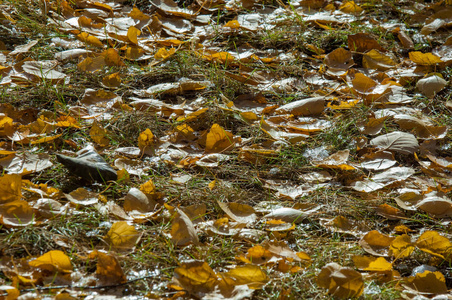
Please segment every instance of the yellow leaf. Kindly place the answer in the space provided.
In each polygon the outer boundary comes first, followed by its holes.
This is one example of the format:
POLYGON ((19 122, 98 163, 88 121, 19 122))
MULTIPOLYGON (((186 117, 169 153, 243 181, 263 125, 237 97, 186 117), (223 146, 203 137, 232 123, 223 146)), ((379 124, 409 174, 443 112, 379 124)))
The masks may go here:
POLYGON ((438 232, 434 231, 426 231, 420 236, 416 242, 416 246, 421 250, 444 259, 449 257, 449 255, 452 249, 452 244, 447 237, 441 236, 438 232))
POLYGON ((357 73, 352 81, 353 88, 357 91, 361 93, 365 93, 368 92, 378 85, 377 84, 374 80, 361 73, 357 73))
POLYGON ((103 48, 103 45, 101 41, 96 37, 91 35, 86 32, 83 32, 79 34, 78 33, 77 38, 88 45, 89 45, 101 48, 103 48))
POLYGON ((240 23, 236 20, 232 20, 228 22, 224 25, 224 27, 228 27, 233 29, 237 29, 240 28, 240 23))
POLYGON ((105 239, 110 246, 113 250, 128 251, 132 250, 135 246, 137 242, 140 237, 140 235, 136 230, 134 226, 130 225, 125 221, 121 221, 113 224, 113 225, 105 237, 105 239))
POLYGON ((208 187, 211 191, 212 190, 215 188, 216 184, 216 180, 211 181, 208 185, 208 187))
POLYGON ((373 49, 363 55, 363 66, 366 68, 370 68, 375 69, 380 71, 384 71, 391 68, 396 65, 396 63, 390 56, 386 55, 379 51, 375 49, 373 49))
POLYGON ((52 272, 58 271, 67 273, 72 271, 73 269, 70 259, 65 253, 59 250, 52 250, 39 257, 36 259, 29 262, 30 266, 43 269, 52 272))
POLYGON ((77 64, 77 68, 81 71, 88 72, 93 72, 98 70, 105 66, 105 59, 103 56, 99 56, 94 58, 88 57, 87 56, 84 60, 77 64))
POLYGON ((191 262, 182 263, 180 267, 176 268, 174 271, 174 275, 177 280, 184 289, 193 294, 196 293, 207 293, 214 290, 215 286, 217 285, 218 277, 215 273, 206 262, 194 261, 189 261, 191 262))
POLYGON ((119 71, 115 73, 111 74, 104 77, 102 80, 103 85, 104 85, 109 88, 115 88, 119 87, 121 83, 121 79, 119 71))
POLYGON ((235 143, 234 142, 232 133, 225 130, 218 124, 214 124, 207 135, 206 142, 206 147, 205 149, 207 153, 217 153, 232 149, 235 143))
POLYGON ((224 274, 226 276, 234 279, 234 285, 242 285, 246 284, 251 288, 257 289, 262 287, 269 280, 265 272, 258 266, 247 264, 249 265, 241 266, 237 267, 224 274))
POLYGON ((359 243, 365 251, 371 254, 376 256, 380 256, 384 254, 388 250, 390 245, 395 238, 382 234, 376 230, 368 232, 365 236, 363 236, 359 243))
POLYGON ((110 140, 107 138, 108 132, 98 121, 94 121, 89 133, 92 140, 97 144, 102 147, 106 147, 110 144, 110 140))
POLYGON ((414 51, 409 53, 409 58, 415 63, 419 65, 429 66, 437 64, 443 62, 439 57, 431 53, 423 53, 419 51, 414 51))
POLYGON ((319 286, 323 288, 327 288, 329 293, 336 297, 343 299, 353 297, 359 297, 363 293, 364 287, 364 282, 361 274, 353 269, 347 268, 342 267, 336 263, 330 263, 323 267, 317 278, 317 282, 319 286))
POLYGON ((356 256, 354 256, 353 259, 355 265, 358 269, 366 271, 388 271, 392 270, 392 264, 388 262, 385 258, 381 257, 356 256))
POLYGON ((147 196, 151 196, 155 194, 156 193, 156 189, 154 184, 151 178, 150 180, 145 183, 144 182, 141 186, 140 184, 140 191, 144 193, 147 196))
POLYGON ((136 60, 140 58, 144 53, 144 50, 140 47, 135 46, 131 46, 126 48, 125 57, 130 60, 136 60))
POLYGON ((130 42, 136 45, 138 45, 138 41, 137 38, 141 33, 141 31, 135 27, 134 26, 130 26, 128 29, 127 36, 130 42))
POLYGON ((0 204, 2 204, 18 200, 22 199, 21 198, 21 186, 22 182, 21 180, 21 176, 17 174, 6 174, 0 177, 0 204))
POLYGON ((127 171, 127 170, 123 168, 119 170, 118 170, 117 174, 118 178, 117 181, 120 182, 129 182, 130 180, 130 175, 127 171))
POLYGON ((218 204, 225 213, 232 219, 240 223, 250 223, 254 222, 257 218, 254 208, 246 204, 242 204, 233 202, 227 203, 217 201, 218 204))
POLYGON ((342 4, 339 8, 342 12, 353 14, 358 14, 362 12, 364 10, 353 1, 346 1, 346 2, 342 4))
POLYGON ((155 53, 154 58, 157 60, 164 60, 168 58, 176 52, 176 49, 174 48, 170 48, 169 52, 165 47, 162 47, 155 53))
POLYGON ((154 140, 154 136, 151 130, 150 129, 146 129, 146 130, 139 134, 138 141, 138 146, 142 152, 147 153, 145 152, 149 152, 152 153, 154 150, 154 145, 153 147, 154 140))
POLYGON ((30 144, 34 145, 36 144, 47 143, 56 139, 57 139, 63 135, 64 134, 57 134, 59 135, 51 136, 46 136, 36 140, 30 142, 30 144))
POLYGON ((414 245, 411 241, 411 237, 410 237, 406 234, 402 234, 404 235, 397 236, 392 242, 390 246, 390 250, 389 253, 390 255, 395 257, 396 260, 401 258, 405 258, 410 256, 414 249, 414 245))
POLYGON ((260 245, 256 245, 255 247, 249 248, 247 252, 246 257, 250 262, 250 263, 258 265, 261 264, 268 262, 274 255, 269 251, 260 245))
POLYGON ((114 66, 121 67, 126 65, 122 62, 122 61, 116 49, 110 48, 109 49, 105 51, 102 53, 104 56, 106 65, 109 66, 114 66))
POLYGON ((133 7, 132 11, 128 14, 128 16, 134 19, 142 21, 145 21, 150 19, 150 16, 145 14, 138 9, 137 7, 133 7))
POLYGON ((0 288, 0 292, 2 295, 5 291, 7 294, 6 298, 2 298, 2 299, 7 300, 13 300, 17 299, 20 295, 20 291, 16 288, 12 286, 5 285, 1 285, 0 288))

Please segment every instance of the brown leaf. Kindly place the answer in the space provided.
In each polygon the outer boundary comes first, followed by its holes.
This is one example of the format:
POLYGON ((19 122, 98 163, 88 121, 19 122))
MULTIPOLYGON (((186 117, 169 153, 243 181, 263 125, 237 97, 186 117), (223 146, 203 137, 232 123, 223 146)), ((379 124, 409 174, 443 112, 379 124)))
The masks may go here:
POLYGON ((127 281, 127 279, 116 257, 97 250, 90 252, 88 257, 91 259, 97 258, 97 264, 96 275, 99 280, 98 285, 115 285, 123 283, 127 281))
POLYGON ((432 272, 427 270, 422 273, 417 273, 414 277, 412 276, 407 279, 405 286, 417 292, 423 293, 436 294, 446 294, 448 291, 445 281, 444 275, 440 271, 432 272))
POLYGON ((183 246, 191 243, 195 244, 199 244, 197 233, 192 222, 188 216, 184 212, 178 208, 175 208, 176 212, 176 216, 175 216, 171 230, 171 238, 173 243, 178 246, 183 246))
POLYGON ((358 34, 350 35, 348 37, 348 46, 351 51, 359 52, 363 53, 370 50, 375 49, 380 51, 384 51, 384 50, 378 43, 370 34, 364 33, 356 33, 358 34))

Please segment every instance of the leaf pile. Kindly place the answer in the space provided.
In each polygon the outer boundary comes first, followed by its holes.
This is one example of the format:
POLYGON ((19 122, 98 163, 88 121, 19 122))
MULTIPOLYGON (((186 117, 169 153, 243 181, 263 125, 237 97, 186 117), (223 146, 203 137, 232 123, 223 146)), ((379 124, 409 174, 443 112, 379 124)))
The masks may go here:
POLYGON ((452 153, 450 149, 452 53, 452 3, 349 1, 274 1, 234 0, 190 1, 185 6, 170 0, 150 0, 146 5, 130 6, 130 1, 46 0, 42 6, 25 7, 17 3, 2 4, 1 27, 29 38, 19 46, 0 35, 0 82, 3 100, 0 104, 0 239, 0 298, 15 299, 31 290, 69 298, 83 298, 92 290, 122 298, 125 292, 151 298, 242 299, 252 297, 263 298, 356 297, 388 291, 387 299, 427 297, 447 293, 452 288, 450 269, 452 244, 448 232, 452 215, 452 153), (34 30, 24 10, 41 24, 34 30))

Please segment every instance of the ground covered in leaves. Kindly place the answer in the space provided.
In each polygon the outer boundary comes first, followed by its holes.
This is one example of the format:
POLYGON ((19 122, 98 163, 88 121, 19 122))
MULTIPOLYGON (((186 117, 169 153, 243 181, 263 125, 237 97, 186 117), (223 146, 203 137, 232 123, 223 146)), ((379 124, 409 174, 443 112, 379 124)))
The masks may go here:
POLYGON ((94 299, 98 297, 141 299, 304 299, 308 298, 427 299, 452 295, 452 268, 451 220, 452 214, 451 84, 452 72, 452 1, 425 1, 224 0, 175 1, 171 0, 46 0, 40 1, 4 0, 0 2, 0 218, 0 299, 94 299))

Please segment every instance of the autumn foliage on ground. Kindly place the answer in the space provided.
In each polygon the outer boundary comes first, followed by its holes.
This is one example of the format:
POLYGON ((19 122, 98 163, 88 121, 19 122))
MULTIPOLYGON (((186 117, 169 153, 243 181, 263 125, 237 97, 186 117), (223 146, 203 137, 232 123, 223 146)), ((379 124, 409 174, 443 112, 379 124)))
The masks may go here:
POLYGON ((427 299, 440 295, 452 297, 452 244, 450 237, 452 210, 452 156, 450 127, 452 123, 452 1, 363 1, 149 0, 138 1, 50 0, 34 1, 8 0, 0 2, 0 168, 0 299, 77 299, 87 297, 173 299, 304 299, 308 298, 427 299))

